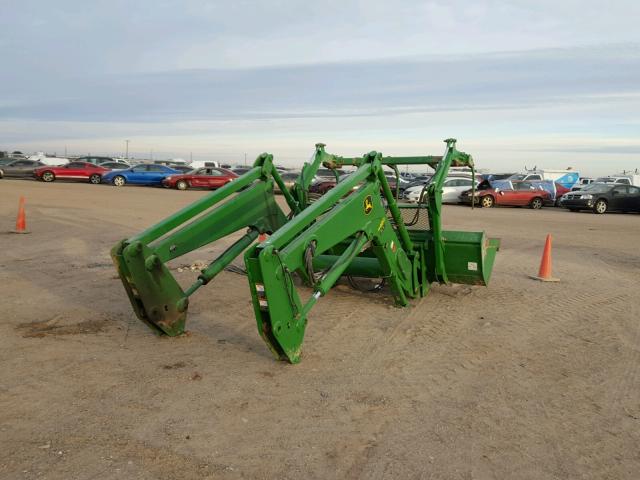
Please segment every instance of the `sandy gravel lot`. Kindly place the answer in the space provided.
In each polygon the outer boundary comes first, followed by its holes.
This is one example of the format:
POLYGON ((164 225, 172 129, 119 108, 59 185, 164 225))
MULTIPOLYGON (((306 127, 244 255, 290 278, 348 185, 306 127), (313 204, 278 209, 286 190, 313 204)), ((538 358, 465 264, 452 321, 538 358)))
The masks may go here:
MULTIPOLYGON (((207 193, 145 189, 0 179, 0 479, 270 479, 395 478, 454 479, 638 479, 640 472, 640 215, 573 213, 557 210, 445 208, 445 226, 451 229, 483 230, 503 239, 490 287, 436 286, 428 297, 405 309, 394 308, 389 295, 360 293, 341 285, 319 302, 310 317, 302 363, 294 366, 274 361, 256 331, 246 277, 226 271, 192 298, 188 323, 190 334, 177 338, 159 338, 136 319, 108 256, 110 246, 207 193), (528 274, 536 273, 546 232, 554 234, 554 268, 561 284, 544 284, 529 280, 528 274), (26 195, 29 236, 10 235, 20 194, 26 195)), ((220 243, 177 263, 211 259, 226 246, 220 243)), ((194 272, 175 273, 185 283, 194 272)))

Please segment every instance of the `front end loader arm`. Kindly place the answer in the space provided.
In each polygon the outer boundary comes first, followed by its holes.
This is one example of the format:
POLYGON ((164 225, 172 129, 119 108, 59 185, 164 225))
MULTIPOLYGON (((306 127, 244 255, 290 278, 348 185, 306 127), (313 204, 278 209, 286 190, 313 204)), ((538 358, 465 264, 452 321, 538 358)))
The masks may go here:
POLYGON ((472 155, 456 150, 456 139, 450 138, 443 141, 446 145, 445 152, 440 161, 434 166, 435 172, 426 190, 426 206, 428 214, 430 229, 433 235, 433 247, 432 256, 434 261, 433 268, 437 281, 444 283, 449 281, 445 265, 445 249, 442 226, 442 195, 443 185, 447 177, 449 170, 452 166, 459 166, 470 167, 472 172, 472 188, 475 192, 475 168, 472 155))
MULTIPOLYGON (((283 183, 273 165, 273 157, 269 154, 261 154, 249 172, 136 236, 118 243, 112 250, 111 255, 135 312, 139 319, 159 333, 175 336, 183 332, 188 308, 189 298, 200 286, 205 285, 247 248, 262 233, 272 233, 286 224, 286 216, 276 202, 273 194, 274 182, 283 183), (184 291, 164 263, 244 228, 248 229, 246 233, 208 266, 202 270, 195 283, 184 291), (220 203, 233 194, 237 194, 232 201, 220 203)), ((287 199, 292 211, 298 211, 298 206, 288 194, 287 199)))
POLYGON ((335 169, 343 165, 354 165, 358 169, 341 181, 331 190, 272 235, 268 241, 254 246, 245 252, 245 261, 259 333, 277 358, 294 363, 300 362, 301 349, 309 313, 320 297, 324 296, 343 274, 374 278, 384 278, 390 286, 397 305, 405 306, 411 298, 427 295, 430 282, 446 283, 450 280, 458 283, 484 285, 488 282, 500 241, 487 238, 483 232, 442 231, 441 210, 442 185, 451 165, 474 165, 471 156, 455 149, 455 140, 448 138, 445 154, 441 156, 399 157, 384 157, 374 151, 361 158, 346 158, 327 155, 323 163, 326 167, 335 169), (429 189, 429 205, 398 205, 383 170, 383 165, 394 167, 401 164, 429 164, 437 170, 429 189), (302 273, 312 288, 312 294, 303 301, 295 286, 292 276, 294 272, 302 273), (420 209, 429 211, 428 226, 416 226, 414 219, 419 217, 420 209), (413 218, 405 224, 403 211, 413 218))
POLYGON ((309 205, 309 189, 319 168, 322 164, 335 156, 325 152, 325 144, 321 143, 317 143, 315 146, 315 152, 310 162, 305 162, 296 181, 290 190, 290 193, 294 198, 298 204, 300 211, 309 205))
POLYGON ((356 171, 263 243, 253 247, 244 254, 259 332, 273 353, 279 358, 298 363, 309 311, 320 297, 324 296, 362 251, 369 250, 375 263, 371 271, 372 275, 381 275, 389 281, 396 301, 399 305, 406 305, 409 297, 419 295, 419 287, 415 282, 415 253, 410 249, 404 249, 403 240, 389 222, 387 210, 380 194, 381 186, 385 197, 393 198, 380 166, 379 155, 373 152, 369 163, 365 163, 356 171), (313 294, 303 303, 293 283, 292 272, 309 268, 309 252, 316 256, 347 243, 329 268, 319 274, 308 272, 309 278, 313 279, 313 294))

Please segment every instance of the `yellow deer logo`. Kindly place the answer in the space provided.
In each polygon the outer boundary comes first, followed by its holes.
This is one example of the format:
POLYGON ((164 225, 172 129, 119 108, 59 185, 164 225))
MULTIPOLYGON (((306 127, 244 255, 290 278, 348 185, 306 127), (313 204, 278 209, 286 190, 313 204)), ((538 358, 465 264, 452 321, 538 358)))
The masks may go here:
POLYGON ((364 205, 364 212, 367 216, 373 209, 373 204, 371 195, 369 195, 365 197, 363 207, 364 205))

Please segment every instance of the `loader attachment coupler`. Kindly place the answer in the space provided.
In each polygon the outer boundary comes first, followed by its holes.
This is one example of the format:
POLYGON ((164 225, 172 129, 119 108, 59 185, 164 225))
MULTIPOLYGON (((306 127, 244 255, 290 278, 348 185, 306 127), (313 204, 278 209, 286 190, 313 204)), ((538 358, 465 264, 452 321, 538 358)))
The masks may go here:
POLYGON ((259 333, 276 357, 294 363, 300 361, 303 339, 311 309, 343 275, 386 279, 397 306, 406 306, 410 299, 426 295, 431 282, 446 283, 450 282, 486 285, 490 277, 499 243, 498 239, 487 239, 483 232, 465 232, 443 231, 441 218, 442 186, 451 165, 474 166, 471 156, 455 149, 455 139, 448 139, 444 156, 404 157, 385 157, 374 151, 360 158, 333 157, 323 164, 330 169, 352 164, 358 169, 339 182, 335 187, 277 231, 263 244, 255 245, 245 252, 245 261, 259 333), (429 164, 437 169, 426 191, 426 203, 415 206, 399 204, 385 177, 383 165, 397 166, 401 164, 429 164), (311 286, 311 293, 306 300, 302 298, 292 279, 295 271, 311 286))
POLYGON ((149 248, 138 242, 127 245, 122 241, 114 249, 112 253, 113 259, 117 266, 119 274, 137 316, 155 331, 172 336, 182 333, 184 329, 188 304, 188 299, 185 294, 168 269, 149 248))

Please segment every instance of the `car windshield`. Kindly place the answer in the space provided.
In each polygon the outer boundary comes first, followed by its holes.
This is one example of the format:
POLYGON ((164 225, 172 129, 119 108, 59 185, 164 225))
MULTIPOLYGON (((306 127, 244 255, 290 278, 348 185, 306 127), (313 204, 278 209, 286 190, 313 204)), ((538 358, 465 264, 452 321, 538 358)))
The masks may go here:
POLYGON ((509 180, 518 181, 524 180, 526 177, 526 175, 520 174, 518 175, 511 175, 513 176, 509 177, 509 180))
POLYGON ((600 193, 604 193, 610 190, 610 189, 614 187, 610 184, 595 183, 587 186, 582 189, 581 188, 581 192, 600 193))

